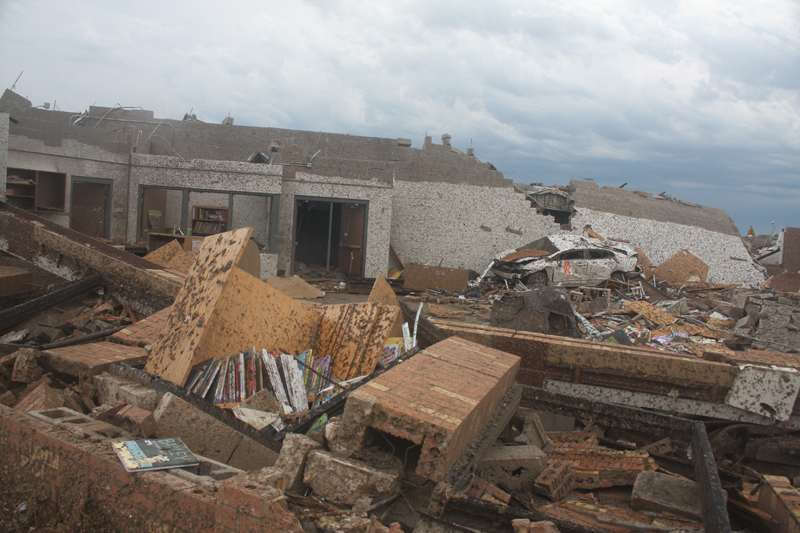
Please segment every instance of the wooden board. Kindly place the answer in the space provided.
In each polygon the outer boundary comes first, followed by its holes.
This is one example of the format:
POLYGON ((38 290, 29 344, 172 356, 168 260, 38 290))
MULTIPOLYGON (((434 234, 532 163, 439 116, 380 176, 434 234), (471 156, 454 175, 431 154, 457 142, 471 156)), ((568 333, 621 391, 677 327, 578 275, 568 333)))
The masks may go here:
POLYGON ((273 289, 236 266, 249 239, 252 227, 235 230, 205 238, 196 262, 189 273, 145 366, 145 370, 171 382, 183 385, 192 367, 213 357, 226 357, 252 346, 290 351, 307 349, 311 344, 319 317, 319 313, 273 289))
POLYGON ((340 379, 345 380, 372 373, 375 369, 395 318, 399 312, 399 308, 384 306, 374 302, 325 306, 314 348, 317 357, 332 356, 332 373, 340 379))
POLYGON ((404 286, 407 290, 423 291, 430 289, 438 289, 452 293, 462 291, 468 288, 468 280, 473 279, 478 276, 473 272, 468 270, 447 268, 417 264, 412 263, 406 266, 404 286))
POLYGON ((261 279, 261 258, 257 244, 251 239, 247 244, 241 257, 237 265, 241 270, 248 273, 257 278, 261 279))
POLYGON ((211 317, 205 335, 196 349, 192 367, 213 357, 228 356, 251 347, 284 353, 297 354, 312 347, 320 320, 320 313, 309 306, 282 293, 236 267, 233 271, 211 317))
POLYGON ((676 317, 662 310, 657 308, 648 302, 644 301, 623 302, 623 306, 643 316, 652 323, 660 326, 673 324, 677 319, 676 317))
MULTIPOLYGON (((396 294, 384 277, 379 274, 376 279, 367 301, 376 302, 386 306, 395 307, 399 309, 400 305, 396 294)), ((390 330, 389 337, 403 337, 402 329, 403 318, 401 313, 398 313, 390 330)))
POLYGON ((183 252, 183 249, 177 240, 171 240, 167 245, 162 246, 146 255, 144 258, 145 259, 161 266, 165 266, 166 267, 170 260, 177 254, 183 252))
POLYGON ((637 248, 635 250, 637 254, 637 263, 642 269, 642 273, 648 280, 652 281, 653 273, 653 266, 652 262, 641 249, 637 248))
POLYGON ((181 248, 178 253, 174 254, 164 266, 171 270, 185 274, 189 273, 199 254, 199 251, 183 251, 181 248))
POLYGON ((653 269, 656 278, 673 284, 681 284, 687 281, 690 277, 695 276, 704 282, 707 278, 709 266, 691 253, 681 250, 668 259, 657 267, 653 269))

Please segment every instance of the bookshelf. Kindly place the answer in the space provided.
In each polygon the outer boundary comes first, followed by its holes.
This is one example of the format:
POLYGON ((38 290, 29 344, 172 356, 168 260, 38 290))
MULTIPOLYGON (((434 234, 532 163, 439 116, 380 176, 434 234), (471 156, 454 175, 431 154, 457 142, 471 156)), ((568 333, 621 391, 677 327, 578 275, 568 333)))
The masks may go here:
POLYGON ((204 206, 194 206, 192 212, 192 235, 201 236, 206 236, 227 231, 228 221, 228 208, 204 206))
POLYGON ((8 168, 5 194, 9 204, 23 209, 64 212, 66 195, 66 174, 13 168, 8 168))

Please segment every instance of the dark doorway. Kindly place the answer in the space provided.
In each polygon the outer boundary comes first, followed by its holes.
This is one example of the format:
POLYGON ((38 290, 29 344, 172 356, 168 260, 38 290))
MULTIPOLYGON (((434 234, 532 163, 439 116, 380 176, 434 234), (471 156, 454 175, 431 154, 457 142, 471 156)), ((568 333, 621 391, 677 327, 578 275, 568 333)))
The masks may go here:
POLYGON ((309 267, 320 267, 328 271, 336 271, 355 276, 361 276, 363 272, 367 202, 344 202, 325 199, 297 199, 295 206, 295 223, 294 232, 295 238, 293 256, 293 272, 299 271, 299 262, 309 267))
POLYGON ((70 227, 74 230, 94 238, 110 238, 110 183, 105 180, 93 180, 73 178, 72 183, 71 200, 70 227))

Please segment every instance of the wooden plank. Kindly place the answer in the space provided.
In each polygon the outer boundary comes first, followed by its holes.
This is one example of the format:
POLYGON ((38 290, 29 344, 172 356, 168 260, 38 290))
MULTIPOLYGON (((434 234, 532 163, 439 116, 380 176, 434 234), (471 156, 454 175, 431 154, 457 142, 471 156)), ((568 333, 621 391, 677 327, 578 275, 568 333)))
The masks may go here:
MULTIPOLYGON (((379 274, 376 279, 367 301, 376 302, 386 306, 400 307, 399 301, 394 291, 384 277, 379 274)), ((403 337, 402 329, 403 319, 401 313, 397 313, 396 317, 390 329, 389 337, 403 337)))
POLYGON ((172 240, 167 244, 156 249, 145 256, 144 259, 145 259, 161 266, 166 267, 170 260, 177 254, 183 252, 183 249, 177 240, 172 240))
POLYGON ((93 276, 93 277, 73 282, 66 285, 48 294, 18 305, 11 308, 0 311, 0 330, 8 328, 29 318, 42 311, 89 290, 100 285, 102 281, 100 276, 93 276))

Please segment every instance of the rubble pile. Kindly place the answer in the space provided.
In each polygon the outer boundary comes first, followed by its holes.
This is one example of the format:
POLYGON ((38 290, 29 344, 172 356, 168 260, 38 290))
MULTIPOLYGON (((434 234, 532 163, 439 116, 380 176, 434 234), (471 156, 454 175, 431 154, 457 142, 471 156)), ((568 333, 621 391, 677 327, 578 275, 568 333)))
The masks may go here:
MULTIPOLYGON (((786 526, 795 516, 775 509, 789 509, 800 478, 800 408, 796 408, 800 366, 790 353, 797 348, 798 295, 681 280, 679 285, 630 275, 587 287, 533 287, 455 269, 441 270, 450 290, 430 286, 398 300, 394 283, 375 279, 367 302, 330 305, 300 301, 288 294, 297 289, 314 298, 306 282, 328 290, 328 278, 263 282, 237 267, 250 232, 238 230, 205 239, 172 306, 140 320, 130 307, 91 292, 48 323, 68 345, 43 344, 45 329, 6 347, 0 365, 0 415, 10 408, 118 455, 121 468, 143 477, 138 468, 187 483, 193 492, 227 501, 235 486, 258 492, 293 515, 292 531, 353 533, 399 531, 583 532, 762 531, 786 526), (165 441, 196 461, 165 465, 175 458, 135 456, 135 444, 165 441), (636 402, 653 400, 659 393, 672 404, 635 408, 636 402), (603 388, 609 404, 590 397, 603 388), (451 337, 436 325, 447 321, 451 337), (593 365, 596 353, 603 353, 602 364, 593 365)), ((438 267, 410 269, 419 284, 436 278, 438 267)), ((34 324, 55 313, 48 310, 29 320, 34 324)), ((364 280, 344 280, 361 292, 364 280)))

